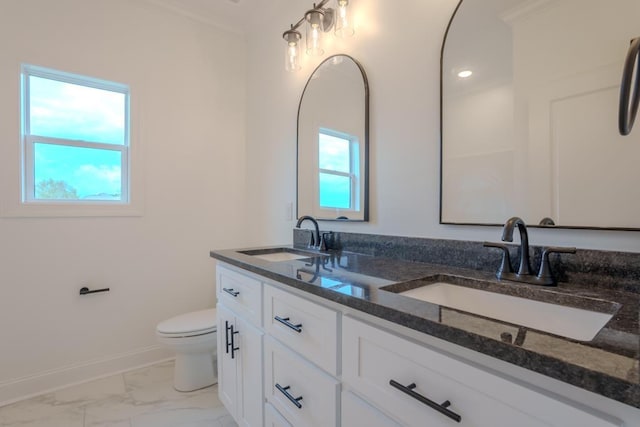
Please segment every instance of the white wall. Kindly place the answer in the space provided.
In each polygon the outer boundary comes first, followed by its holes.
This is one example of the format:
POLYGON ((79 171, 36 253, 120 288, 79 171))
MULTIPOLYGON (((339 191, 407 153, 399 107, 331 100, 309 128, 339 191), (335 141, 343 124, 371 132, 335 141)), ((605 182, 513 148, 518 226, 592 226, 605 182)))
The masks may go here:
MULTIPOLYGON (((371 168, 371 221, 366 224, 322 224, 327 229, 356 232, 470 240, 499 240, 500 230, 495 227, 448 226, 439 224, 439 106, 440 50, 445 29, 457 0, 410 1, 352 0, 352 5, 356 14, 356 38, 347 41, 333 40, 327 47, 325 55, 340 53, 350 54, 360 61, 368 74, 371 94, 370 162, 371 168)), ((284 70, 283 57, 286 44, 280 37, 281 33, 300 18, 308 5, 295 0, 273 0, 274 6, 253 29, 249 36, 248 77, 247 177, 249 210, 255 214, 251 223, 250 239, 253 244, 289 243, 294 222, 286 219, 286 204, 295 201, 296 112, 299 98, 306 80, 321 59, 302 61, 303 71, 290 75, 284 70)), ((533 244, 573 245, 578 247, 640 252, 640 234, 632 232, 573 230, 543 230, 531 229, 530 240, 533 244)))
MULTIPOLYGON (((14 168, 19 140, 19 69, 23 62, 129 84, 131 88, 134 137, 132 144, 141 144, 144 159, 143 184, 144 211, 142 216, 113 218, 0 218, 0 403, 60 385, 169 356, 156 345, 155 328, 156 322, 179 313, 214 306, 214 263, 207 253, 212 249, 242 245, 245 239, 243 225, 245 178, 246 45, 243 38, 179 16, 140 0, 0 0, 0 173, 5 182, 14 168), (84 284, 92 288, 111 287, 110 293, 80 297, 77 292, 84 284)), ((2 199, 11 196, 3 185, 2 199)))

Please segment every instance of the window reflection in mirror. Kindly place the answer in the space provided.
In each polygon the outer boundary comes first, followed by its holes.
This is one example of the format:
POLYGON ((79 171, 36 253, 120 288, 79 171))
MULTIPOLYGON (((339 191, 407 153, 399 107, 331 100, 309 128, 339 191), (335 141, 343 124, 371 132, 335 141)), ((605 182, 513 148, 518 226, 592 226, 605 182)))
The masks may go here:
POLYGON ((311 215, 320 220, 345 220, 368 221, 368 89, 366 76, 361 66, 353 59, 344 55, 334 55, 319 65, 308 81, 301 98, 298 115, 298 154, 297 165, 298 201, 297 208, 298 216, 311 215))
POLYGON ((334 130, 320 129, 318 143, 318 155, 319 205, 321 209, 359 210, 358 201, 360 174, 360 153, 358 140, 355 136, 340 133, 334 130))

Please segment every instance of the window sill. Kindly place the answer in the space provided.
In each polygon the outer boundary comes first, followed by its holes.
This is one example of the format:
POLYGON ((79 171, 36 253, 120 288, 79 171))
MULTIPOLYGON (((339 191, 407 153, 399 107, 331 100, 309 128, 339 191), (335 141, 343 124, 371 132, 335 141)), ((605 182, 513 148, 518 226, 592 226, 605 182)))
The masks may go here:
POLYGON ((143 215, 143 210, 141 206, 133 204, 97 203, 86 204, 50 203, 18 203, 20 204, 2 206, 0 216, 4 218, 36 218, 59 217, 139 217, 143 215))

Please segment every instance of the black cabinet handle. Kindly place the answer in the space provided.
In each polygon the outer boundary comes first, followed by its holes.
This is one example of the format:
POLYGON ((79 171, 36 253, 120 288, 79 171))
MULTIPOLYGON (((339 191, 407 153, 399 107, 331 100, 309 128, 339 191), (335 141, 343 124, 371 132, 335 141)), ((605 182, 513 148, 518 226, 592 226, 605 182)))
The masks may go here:
POLYGON ((223 291, 229 294, 234 297, 236 297, 238 296, 240 292, 238 291, 236 291, 232 288, 223 288, 223 291))
POLYGON ((229 334, 230 329, 229 322, 225 320, 225 351, 227 355, 229 352, 230 345, 229 334))
POLYGON ((275 316, 274 319, 275 320, 294 330, 299 333, 303 332, 302 331, 302 324, 294 324, 288 321, 291 319, 289 317, 283 318, 279 316, 275 316))
POLYGON ((458 414, 448 409, 447 409, 451 404, 451 402, 447 400, 441 404, 439 404, 421 395, 412 390, 417 387, 415 383, 405 386, 399 383, 392 379, 389 382, 390 385, 435 410, 452 419, 457 422, 461 422, 461 416, 458 414))
POLYGON ((276 383, 275 385, 277 389, 287 397, 298 409, 302 409, 302 405, 299 401, 303 399, 303 397, 301 396, 296 398, 291 395, 288 391, 290 388, 290 386, 282 387, 280 384, 276 383))
POLYGON ((234 359, 235 357, 235 351, 239 351, 239 347, 235 347, 235 334, 238 334, 238 331, 234 331, 234 327, 233 324, 229 324, 229 322, 225 320, 225 351, 227 355, 231 350, 231 358, 234 359))
POLYGON ((239 351, 239 347, 236 347, 235 344, 235 335, 239 333, 239 331, 234 331, 234 327, 232 324, 231 327, 230 333, 231 339, 231 358, 234 359, 235 357, 235 351, 239 351))
POLYGON ((629 134, 632 130, 640 102, 640 70, 636 70, 635 75, 635 80, 632 82, 636 62, 640 59, 640 36, 631 41, 625 61, 622 77, 620 90, 618 124, 620 134, 624 136, 629 134), (632 91, 632 84, 633 86, 633 94, 632 91))

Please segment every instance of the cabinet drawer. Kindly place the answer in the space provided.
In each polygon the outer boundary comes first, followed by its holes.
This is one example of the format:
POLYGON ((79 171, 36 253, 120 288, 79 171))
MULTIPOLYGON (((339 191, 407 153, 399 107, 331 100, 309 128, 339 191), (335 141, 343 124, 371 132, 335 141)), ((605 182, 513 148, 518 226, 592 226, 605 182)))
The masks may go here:
POLYGON ((383 414, 375 408, 350 392, 342 391, 341 423, 341 427, 399 427, 401 426, 383 414))
POLYGON ((267 403, 265 405, 265 427, 292 427, 277 411, 271 404, 267 403))
POLYGON ((270 334, 331 374, 337 375, 337 361, 338 313, 327 308, 271 286, 265 284, 264 291, 264 329, 270 334))
POLYGON ((343 380, 369 401, 407 426, 450 426, 455 425, 485 427, 511 427, 515 425, 522 427, 556 426, 561 427, 611 427, 621 425, 615 420, 604 415, 600 417, 577 408, 554 397, 513 382, 424 346, 350 318, 345 317, 343 321, 343 380), (451 403, 443 412, 451 411, 461 417, 459 425, 449 416, 438 411, 419 399, 418 395, 433 401, 436 407, 447 401, 451 403), (403 392, 389 383, 393 380, 400 389, 407 385, 403 392))
POLYGON ((244 317, 256 326, 261 326, 262 300, 262 285, 260 281, 254 278, 239 273, 217 264, 217 293, 218 301, 222 301, 225 305, 244 317))
POLYGON ((265 395, 267 402, 273 405, 293 427, 329 427, 337 425, 338 412, 339 382, 335 379, 292 352, 292 351, 270 337, 265 339, 265 395))

